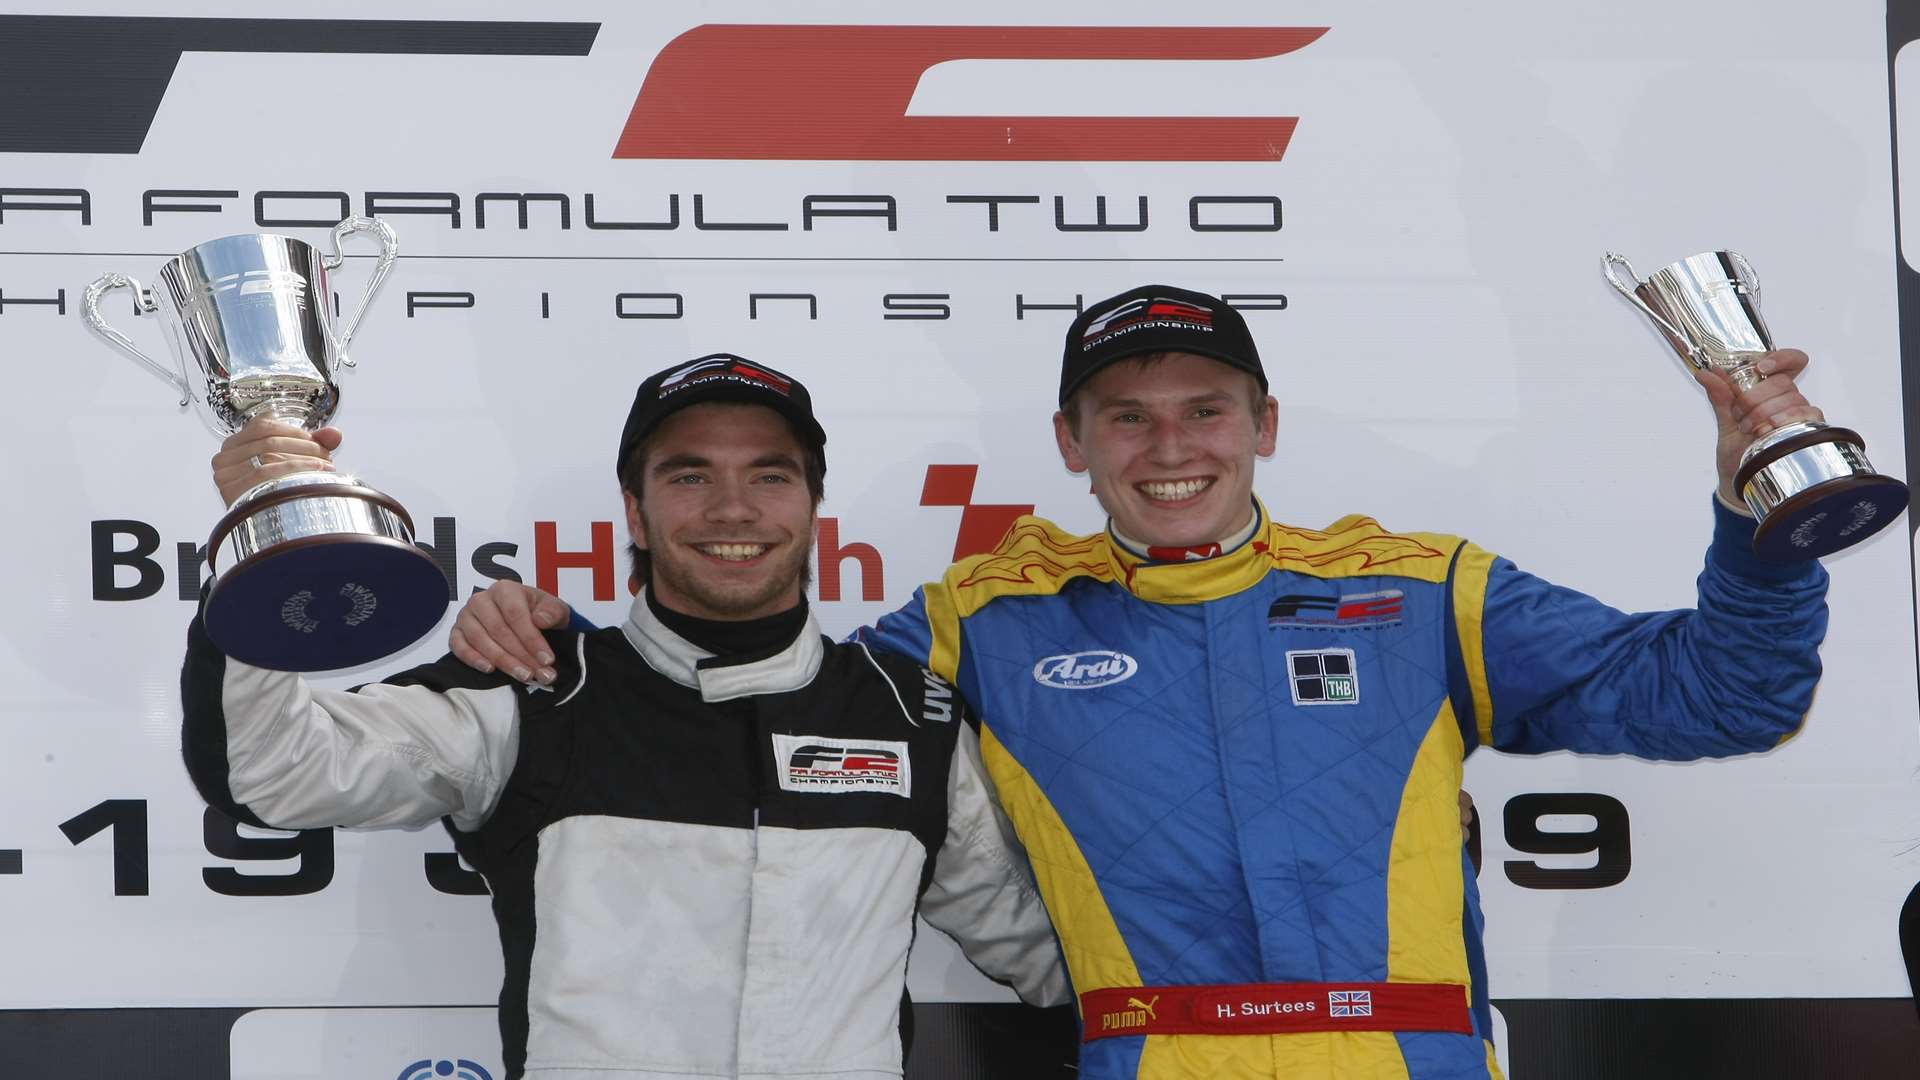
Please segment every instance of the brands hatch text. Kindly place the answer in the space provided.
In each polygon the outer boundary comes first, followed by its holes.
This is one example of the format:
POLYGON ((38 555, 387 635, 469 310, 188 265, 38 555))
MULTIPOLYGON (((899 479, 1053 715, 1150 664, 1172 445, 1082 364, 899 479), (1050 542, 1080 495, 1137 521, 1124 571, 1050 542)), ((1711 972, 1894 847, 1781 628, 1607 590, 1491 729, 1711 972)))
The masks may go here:
MULTIPOLYGON (((530 570, 535 585, 548 592, 605 602, 632 595, 638 586, 627 574, 625 552, 611 520, 582 522, 533 521, 531 551, 515 540, 490 539, 475 545, 463 544, 454 516, 433 516, 430 531, 418 532, 415 543, 440 569, 446 581, 449 604, 464 598, 463 583, 474 592, 496 580, 524 581, 522 570, 530 570), (567 592, 562 593, 561 572, 568 573, 567 592), (467 553, 467 572, 461 569, 461 553, 467 553)), ((96 519, 89 524, 93 600, 114 603, 139 601, 164 594, 171 569, 174 599, 195 604, 207 575, 208 553, 204 543, 180 539, 167 546, 155 524, 134 518, 96 519)), ((842 523, 838 517, 822 516, 818 520, 815 548, 817 598, 826 603, 849 600, 876 602, 885 598, 885 560, 874 544, 842 538, 842 523)))

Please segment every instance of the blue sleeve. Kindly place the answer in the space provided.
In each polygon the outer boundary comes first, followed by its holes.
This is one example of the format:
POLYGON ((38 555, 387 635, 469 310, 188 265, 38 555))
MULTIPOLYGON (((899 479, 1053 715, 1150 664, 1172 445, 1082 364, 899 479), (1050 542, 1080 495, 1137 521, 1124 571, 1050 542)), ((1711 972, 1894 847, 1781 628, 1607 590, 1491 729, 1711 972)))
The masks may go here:
MULTIPOLYGON (((894 653, 908 658, 925 667, 932 668, 932 629, 926 614, 925 587, 916 589, 912 599, 901 608, 882 616, 875 624, 857 629, 847 639, 862 643, 873 649, 894 653)), ((950 680, 950 673, 935 672, 950 680)))
POLYGON ((896 653, 909 658, 952 684, 975 716, 984 715, 987 706, 970 653, 962 644, 967 632, 943 583, 935 582, 917 589, 908 604, 880 618, 875 624, 855 631, 849 638, 873 649, 896 653))
POLYGON ((1817 650, 1825 634, 1827 574, 1817 561, 1789 564, 1763 563, 1750 550, 1754 522, 1715 501, 1715 532, 1699 579, 1696 609, 1628 615, 1579 592, 1559 587, 1497 559, 1488 577, 1481 628, 1492 709, 1492 745, 1507 752, 1536 753, 1558 749, 1676 761, 1768 750, 1799 730, 1822 670, 1817 650))
POLYGON ((566 629, 578 633, 588 633, 600 629, 577 610, 569 607, 570 618, 566 629))

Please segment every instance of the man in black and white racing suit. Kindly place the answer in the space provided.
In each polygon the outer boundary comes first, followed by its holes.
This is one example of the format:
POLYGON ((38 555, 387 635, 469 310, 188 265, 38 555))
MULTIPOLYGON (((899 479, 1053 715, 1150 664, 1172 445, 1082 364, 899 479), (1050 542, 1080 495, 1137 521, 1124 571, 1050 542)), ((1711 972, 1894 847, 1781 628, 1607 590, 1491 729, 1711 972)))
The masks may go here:
MULTIPOLYGON (((906 1037, 905 971, 916 911, 956 938, 971 961, 1036 1005, 1070 1000, 1056 943, 1011 828, 988 794, 974 724, 949 686, 912 662, 825 640, 807 609, 802 588, 824 473, 824 437, 798 381, 735 357, 717 354, 655 375, 642 384, 622 435, 618 466, 644 588, 621 627, 547 632, 546 685, 474 670, 450 657, 350 691, 315 690, 297 675, 254 668, 221 655, 195 617, 183 677, 187 765, 206 800, 244 822, 281 828, 422 826, 443 818, 459 851, 487 880, 506 961, 499 1020, 509 1076, 557 1080, 734 1076, 872 1080, 902 1076, 906 1037)), ((296 470, 323 467, 339 435, 256 422, 229 439, 213 464, 224 497, 296 470)))

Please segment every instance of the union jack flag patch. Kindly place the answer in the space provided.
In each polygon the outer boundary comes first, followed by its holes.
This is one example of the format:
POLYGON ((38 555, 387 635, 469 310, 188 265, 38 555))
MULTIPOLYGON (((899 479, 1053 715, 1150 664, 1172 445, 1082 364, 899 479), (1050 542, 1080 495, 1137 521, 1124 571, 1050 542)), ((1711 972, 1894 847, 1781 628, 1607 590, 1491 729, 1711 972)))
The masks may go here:
POLYGON ((1334 1017, 1354 1017, 1371 1016, 1373 1012, 1370 991, 1357 990, 1355 991, 1332 991, 1328 992, 1329 1016, 1334 1017))

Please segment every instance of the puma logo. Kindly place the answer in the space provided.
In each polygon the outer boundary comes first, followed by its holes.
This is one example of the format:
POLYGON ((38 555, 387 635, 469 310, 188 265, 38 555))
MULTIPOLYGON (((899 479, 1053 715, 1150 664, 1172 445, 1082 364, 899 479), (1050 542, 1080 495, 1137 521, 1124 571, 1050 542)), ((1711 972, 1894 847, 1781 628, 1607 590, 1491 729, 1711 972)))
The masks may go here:
POLYGON ((1127 1009, 1102 1014, 1101 1019, 1101 1027, 1103 1031, 1121 1031, 1145 1027, 1150 1022, 1158 1020, 1154 1010, 1161 995, 1154 995, 1150 1000, 1142 1002, 1138 997, 1129 997, 1126 1002, 1127 1009))

